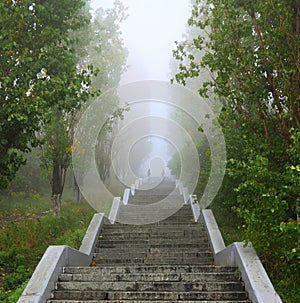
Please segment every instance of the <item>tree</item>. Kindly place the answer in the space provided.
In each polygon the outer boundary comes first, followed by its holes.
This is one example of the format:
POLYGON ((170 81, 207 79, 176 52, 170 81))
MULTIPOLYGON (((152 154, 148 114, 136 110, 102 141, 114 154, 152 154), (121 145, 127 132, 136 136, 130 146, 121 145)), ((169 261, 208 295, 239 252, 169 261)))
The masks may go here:
MULTIPOLYGON (((98 136, 96 150, 96 162, 98 167, 100 178, 104 182, 109 178, 111 166, 111 149, 115 134, 115 130, 117 126, 117 121, 122 118, 124 109, 118 108, 119 104, 118 97, 115 89, 118 85, 122 74, 126 69, 126 60, 128 53, 123 43, 120 30, 120 24, 127 18, 126 9, 120 1, 115 1, 113 8, 105 10, 101 8, 97 9, 90 29, 91 33, 88 45, 86 47, 86 56, 82 58, 83 64, 94 66, 97 70, 97 74, 91 77, 91 88, 105 95, 105 102, 100 103, 101 111, 106 114, 106 122, 103 126, 98 136)), ((92 102, 96 99, 92 97, 89 102, 92 102)))
POLYGON ((220 118, 226 138, 228 148, 227 152, 229 159, 225 186, 221 189, 227 194, 226 198, 241 219, 246 241, 252 241, 268 270, 276 273, 295 274, 299 269, 297 261, 299 254, 299 189, 300 170, 299 164, 300 67, 300 57, 300 5, 299 1, 277 0, 270 1, 210 0, 204 8, 201 0, 196 0, 189 22, 190 26, 203 28, 210 27, 209 39, 201 38, 193 40, 193 49, 199 51, 206 50, 205 54, 199 62, 182 42, 178 47, 175 54, 182 63, 176 80, 184 84, 185 78, 196 77, 203 68, 209 68, 213 78, 199 87, 200 94, 206 95, 207 89, 213 89, 223 103, 223 108, 220 118), (182 62, 187 58, 188 64, 182 62))
POLYGON ((0 96, 1 100, 0 117, 0 187, 4 189, 13 178, 20 165, 25 163, 24 153, 29 151, 31 146, 37 146, 38 142, 35 134, 49 117, 49 109, 56 104, 61 107, 62 103, 61 93, 69 91, 68 95, 77 93, 81 83, 85 81, 83 75, 77 74, 67 81, 67 75, 69 71, 71 57, 69 53, 71 41, 68 34, 70 30, 76 29, 85 20, 74 17, 84 3, 82 0, 70 1, 34 1, 30 0, 22 1, 7 1, 1 0, 0 41, 1 45, 0 62, 1 66, 0 77, 0 96))
MULTIPOLYGON (((99 95, 102 90, 115 86, 119 81, 125 60, 120 33, 117 31, 120 15, 122 11, 117 1, 115 7, 105 12, 101 9, 97 11, 95 18, 92 23, 88 24, 82 23, 83 26, 75 31, 69 33, 77 42, 70 53, 69 70, 73 72, 67 75, 66 81, 72 80, 73 75, 84 74, 86 69, 90 72, 84 85, 81 86, 76 95, 70 96, 66 94, 62 94, 62 106, 56 106, 52 107, 52 114, 47 125, 45 125, 43 136, 45 143, 43 150, 43 162, 49 173, 52 190, 52 199, 55 218, 60 216, 60 210, 61 198, 64 188, 66 173, 71 163, 72 145, 76 124, 81 115, 81 111, 92 102, 99 95), (114 53, 116 57, 111 57, 114 53), (115 62, 112 65, 113 58, 115 62), (110 27, 113 23, 114 27, 110 27)), ((103 106, 102 112, 108 112, 114 108, 117 110, 116 95, 109 95, 103 106)), ((73 17, 87 19, 91 18, 88 3, 82 8, 80 16, 73 17)), ((78 202, 80 198, 79 189, 75 182, 75 192, 78 202)), ((100 134, 104 142, 108 140, 107 131, 100 134)), ((103 176, 107 177, 107 161, 103 170, 103 176)))

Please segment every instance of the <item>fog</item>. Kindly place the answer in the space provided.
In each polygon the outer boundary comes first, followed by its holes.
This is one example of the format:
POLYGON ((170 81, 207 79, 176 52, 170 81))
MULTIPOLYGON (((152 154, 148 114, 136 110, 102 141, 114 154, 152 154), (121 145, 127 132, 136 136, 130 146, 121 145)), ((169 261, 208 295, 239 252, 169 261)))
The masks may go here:
MULTIPOLYGON (((170 83, 170 72, 169 67, 176 40, 181 41, 190 12, 189 0, 123 0, 124 5, 128 7, 129 18, 121 26, 125 46, 129 52, 127 72, 122 76, 120 85, 116 90, 119 106, 130 110, 124 112, 124 117, 115 127, 111 151, 109 156, 111 161, 111 177, 121 186, 130 187, 139 178, 143 178, 154 186, 166 178, 172 179, 176 177, 192 194, 197 186, 202 161, 206 162, 206 187, 199 202, 203 208, 210 204, 217 192, 222 182, 226 155, 224 138, 219 126, 216 122, 210 101, 204 99, 186 88, 179 85, 170 83), (198 131, 199 125, 203 131, 198 131)), ((103 113, 101 106, 108 96, 104 93, 86 110, 79 123, 76 135, 80 142, 80 146, 75 146, 75 154, 73 158, 73 163, 75 174, 84 175, 79 186, 84 196, 96 210, 101 212, 103 207, 99 203, 99 197, 105 195, 111 196, 111 201, 115 194, 105 180, 99 179, 99 172, 94 159, 97 152, 96 139, 107 118, 107 113, 103 113), (86 171, 81 171, 84 166, 86 171)), ((114 2, 95 0, 91 2, 94 10, 98 7, 109 8, 114 2)), ((175 211, 170 205, 170 212, 175 211)))
MULTIPOLYGON (((169 63, 172 56, 172 51, 175 47, 174 41, 181 40, 185 29, 185 25, 189 17, 190 7, 190 0, 121 0, 128 9, 129 18, 122 23, 121 28, 125 44, 129 52, 128 63, 128 70, 122 77, 121 84, 130 82, 148 79, 169 81, 169 63)), ((108 8, 113 6, 113 0, 91 0, 91 6, 94 10, 98 7, 108 8)))

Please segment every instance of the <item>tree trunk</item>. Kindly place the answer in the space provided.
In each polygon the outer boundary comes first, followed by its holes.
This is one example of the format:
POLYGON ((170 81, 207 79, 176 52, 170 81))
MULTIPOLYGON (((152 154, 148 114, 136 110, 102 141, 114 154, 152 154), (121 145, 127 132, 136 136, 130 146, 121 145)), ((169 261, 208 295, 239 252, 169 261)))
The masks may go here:
POLYGON ((51 199, 53 208, 53 214, 55 218, 60 218, 61 216, 61 195, 59 194, 55 195, 52 195, 51 199))
POLYGON ((76 204, 79 204, 81 201, 81 193, 77 182, 75 176, 74 178, 74 199, 76 204))
POLYGON ((52 179, 52 194, 51 199, 53 207, 53 213, 55 218, 60 218, 61 212, 61 203, 62 183, 62 177, 60 171, 60 165, 55 160, 53 164, 52 179))

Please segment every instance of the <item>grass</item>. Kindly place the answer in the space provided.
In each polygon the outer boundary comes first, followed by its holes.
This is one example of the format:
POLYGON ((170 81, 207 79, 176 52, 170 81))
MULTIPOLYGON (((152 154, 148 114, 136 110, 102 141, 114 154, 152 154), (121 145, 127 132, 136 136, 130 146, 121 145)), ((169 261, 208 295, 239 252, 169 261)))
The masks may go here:
POLYGON ((93 209, 85 202, 78 204, 72 203, 72 192, 70 191, 64 195, 62 206, 62 215, 60 219, 55 219, 51 213, 41 215, 41 213, 50 209, 49 196, 43 195, 33 197, 29 195, 25 196, 20 195, 0 196, 1 215, 0 242, 0 301, 4 303, 16 302, 25 287, 28 280, 43 254, 49 245, 68 245, 78 249, 91 219, 94 213, 93 209))
POLYGON ((12 193, 8 195, 3 195, 5 194, 0 195, 0 219, 10 216, 18 215, 22 215, 28 213, 34 213, 48 211, 51 207, 50 202, 50 198, 49 200, 50 194, 45 193, 41 194, 33 191, 28 194, 24 192, 12 193))

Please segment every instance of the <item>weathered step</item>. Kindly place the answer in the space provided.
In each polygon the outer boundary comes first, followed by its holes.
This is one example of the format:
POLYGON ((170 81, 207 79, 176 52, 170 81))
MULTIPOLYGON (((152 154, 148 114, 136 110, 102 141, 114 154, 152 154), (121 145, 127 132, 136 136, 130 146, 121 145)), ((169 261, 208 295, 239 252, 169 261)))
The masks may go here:
POLYGON ((93 272, 91 273, 64 273, 59 276, 59 281, 64 282, 69 282, 73 281, 78 282, 91 282, 95 281, 108 282, 134 282, 138 281, 151 282, 159 282, 163 281, 170 282, 216 282, 231 281, 240 282, 240 274, 236 272, 228 272, 186 273, 131 273, 117 273, 111 272, 105 273, 93 272))
POLYGON ((130 234, 124 234, 120 233, 120 234, 105 235, 101 235, 100 239, 99 237, 100 242, 105 241, 111 241, 128 240, 128 241, 132 240, 137 241, 144 240, 148 240, 152 241, 168 239, 168 240, 173 239, 173 242, 182 241, 198 241, 199 243, 199 239, 207 238, 206 237, 205 233, 199 234, 201 233, 195 234, 188 234, 184 235, 173 233, 167 233, 159 235, 157 234, 144 233, 130 234))
POLYGON ((105 258, 101 256, 98 258, 94 259, 97 264, 109 264, 113 265, 128 264, 132 264, 159 265, 190 265, 188 264, 197 265, 195 264, 202 265, 209 265, 213 263, 213 258, 192 258, 188 260, 187 259, 171 258, 167 258, 169 257, 158 259, 158 260, 154 258, 153 259, 137 258, 121 258, 123 259, 115 258, 105 258))
POLYGON ((104 254, 102 252, 94 254, 94 259, 96 262, 109 259, 114 263, 118 263, 123 261, 128 264, 128 260, 135 263, 136 261, 144 258, 146 263, 150 262, 155 264, 156 262, 160 263, 161 262, 165 262, 168 264, 169 260, 178 260, 178 262, 183 262, 183 260, 191 260, 196 259, 202 262, 207 262, 212 263, 213 261, 212 252, 197 252, 193 253, 189 252, 157 252, 150 253, 144 252, 130 251, 122 253, 115 251, 117 252, 104 254), (119 260, 116 262, 112 261, 114 260, 119 260))
POLYGON ((165 232, 169 230, 173 231, 174 232, 187 232, 202 231, 206 231, 203 225, 194 223, 190 224, 180 224, 179 226, 172 224, 169 225, 165 224, 163 226, 159 224, 137 225, 128 225, 117 223, 116 224, 106 225, 104 225, 101 232, 104 233, 109 233, 111 234, 123 232, 126 233, 132 232, 136 233, 143 232, 165 232))
POLYGON ((160 225, 160 229, 156 229, 154 228, 150 230, 133 230, 125 229, 103 230, 100 235, 99 240, 109 237, 124 236, 132 237, 137 236, 149 236, 156 237, 161 235, 163 237, 166 235, 168 235, 176 237, 180 237, 192 235, 197 236, 206 236, 207 234, 205 230, 201 229, 192 229, 192 227, 189 231, 186 227, 186 229, 174 229, 168 225, 160 225), (160 230, 163 229, 165 230, 160 230))
POLYGON ((186 292, 182 292, 144 291, 115 291, 117 292, 109 291, 104 291, 88 290, 84 291, 78 290, 57 290, 54 294, 54 299, 61 300, 68 298, 68 300, 164 300, 162 301, 171 300, 183 301, 188 300, 209 300, 207 301, 216 300, 246 300, 248 295, 243 291, 232 291, 216 292, 202 291, 192 292, 190 291, 186 292))
MULTIPOLYGON (((184 245, 175 245, 177 244, 171 245, 155 245, 146 247, 143 245, 139 245, 137 244, 133 246, 134 253, 135 252, 145 252, 156 253, 172 251, 185 252, 198 252, 202 250, 206 251, 209 250, 210 252, 210 247, 208 243, 209 242, 203 242, 198 244, 184 245)), ((122 247, 102 247, 100 242, 100 244, 96 247, 95 252, 98 253, 112 253, 112 254, 116 252, 125 253, 129 253, 128 248, 122 247)))
MULTIPOLYGON (((57 300, 53 299, 46 302, 51 303, 99 303, 128 303, 128 301, 126 300, 79 300, 81 301, 75 300, 57 300)), ((246 300, 234 300, 227 301, 229 300, 223 301, 225 300, 219 301, 220 300, 216 301, 215 300, 211 301, 212 300, 208 301, 201 300, 201 303, 250 303, 250 301, 246 300)), ((151 300, 152 303, 178 303, 178 301, 176 300, 159 301, 155 300, 151 300)), ((149 303, 149 301, 139 300, 132 300, 129 302, 136 303, 149 303)), ((192 301, 188 300, 190 301, 183 301, 186 303, 199 303, 199 301, 192 301)))
MULTIPOLYGON (((185 220, 181 220, 169 221, 165 220, 157 222, 156 224, 160 226, 170 225, 172 224, 178 226, 188 225, 186 223, 195 224, 194 220, 192 217, 191 219, 185 220)), ((148 222, 149 217, 147 216, 143 216, 133 215, 133 214, 129 217, 130 216, 125 216, 127 222, 129 222, 132 218, 132 222, 137 222, 137 216, 139 220, 139 222, 143 222, 142 220, 146 220, 145 222, 148 222)), ((147 225, 154 224, 152 223, 148 224, 145 225, 147 225)), ((118 223, 118 218, 116 220, 118 223)), ((123 219, 119 221, 124 221, 123 219)), ((136 226, 142 226, 140 225, 136 224, 138 225, 136 226)), ((124 218, 123 215, 122 218, 124 218)), ((156 218, 156 216, 153 217, 156 218)))
POLYGON ((104 238, 123 237, 153 237, 151 238, 160 237, 167 237, 165 236, 175 237, 196 236, 194 237, 201 236, 206 236, 206 232, 203 230, 173 230, 170 228, 163 231, 162 231, 154 229, 152 230, 140 230, 136 231, 124 230, 115 230, 112 234, 108 231, 103 231, 99 239, 100 240, 104 238))
POLYGON ((76 282, 60 282, 56 283, 56 290, 89 291, 117 291, 121 292, 130 291, 149 292, 147 291, 166 292, 187 292, 200 291, 215 292, 240 291, 244 291, 244 284, 241 282, 172 282, 165 281, 161 282, 113 282, 115 283, 107 282, 76 282))
POLYGON ((182 244, 180 245, 191 244, 199 244, 199 243, 208 241, 207 237, 200 238, 192 237, 179 238, 175 239, 165 238, 161 238, 157 237, 159 238, 152 238, 144 239, 146 238, 138 239, 104 239, 100 241, 99 246, 104 247, 112 247, 118 245, 121 247, 131 247, 135 245, 133 244, 144 245, 163 245, 161 246, 170 245, 177 245, 182 244))
MULTIPOLYGON (((152 217, 156 219, 158 223, 165 222, 172 223, 170 222, 179 223, 181 222, 185 224, 190 222, 194 222, 192 215, 188 216, 184 216, 180 215, 172 216, 171 215, 169 211, 163 212, 164 211, 156 212, 149 212, 142 210, 133 210, 129 212, 124 208, 126 207, 121 207, 118 212, 117 218, 122 216, 122 218, 127 219, 141 218, 148 219, 152 217)), ((132 222, 128 220, 127 220, 126 222, 132 222)), ((141 224, 143 224, 143 221, 141 221, 141 224)), ((150 223, 148 224, 154 224, 152 223, 148 222, 150 223)), ((134 222, 136 221, 131 221, 134 222)))
MULTIPOLYGON (((119 251, 114 251, 116 252, 109 254, 110 256, 115 258, 116 257, 121 258, 125 255, 126 257, 126 255, 130 256, 131 255, 140 254, 144 256, 148 259, 152 259, 171 258, 177 258, 182 259, 187 258, 185 259, 196 258, 208 258, 212 257, 212 252, 210 251, 205 252, 201 251, 195 252, 185 252, 175 251, 157 252, 153 251, 152 253, 148 252, 145 256, 145 253, 143 252, 128 251, 126 254, 117 252, 119 251)), ((98 257, 103 255, 100 253, 95 253, 93 256, 98 257)))
POLYGON ((206 232, 205 228, 201 225, 173 226, 175 225, 168 226, 166 225, 162 227, 163 226, 158 225, 134 226, 134 227, 124 225, 126 226, 118 226, 118 228, 110 228, 104 227, 101 232, 103 234, 107 234, 111 235, 118 234, 131 234, 129 233, 138 234, 143 233, 162 234, 170 232, 171 233, 184 234, 202 232, 200 233, 206 232))
POLYGON ((237 273, 237 268, 233 267, 213 266, 215 265, 207 266, 197 266, 183 265, 173 266, 169 265, 147 266, 144 265, 140 266, 120 266, 116 267, 114 266, 92 267, 66 267, 62 269, 65 274, 125 274, 160 273, 178 273, 182 274, 189 273, 199 274, 204 273, 237 273))

